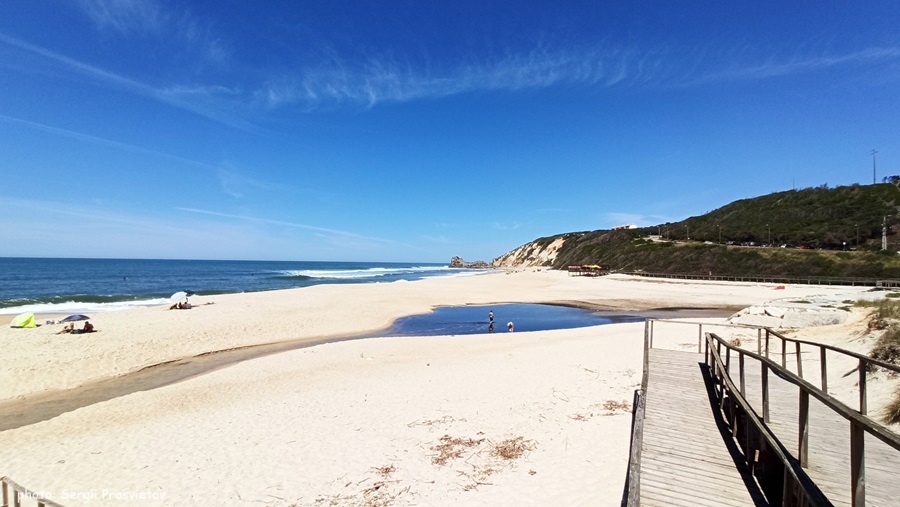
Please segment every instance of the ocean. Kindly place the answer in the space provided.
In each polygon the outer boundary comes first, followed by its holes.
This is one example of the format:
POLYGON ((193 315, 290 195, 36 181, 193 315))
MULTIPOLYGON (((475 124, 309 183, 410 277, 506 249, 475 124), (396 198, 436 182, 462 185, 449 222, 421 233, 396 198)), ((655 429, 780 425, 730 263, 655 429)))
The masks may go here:
POLYGON ((263 291, 302 287, 320 284, 351 283, 387 283, 435 277, 476 275, 485 270, 449 268, 446 264, 426 263, 328 262, 320 261, 238 261, 103 259, 41 258, 0 258, 0 314, 17 314, 25 312, 61 314, 99 312, 135 307, 167 304, 171 296, 180 291, 206 295, 263 291))

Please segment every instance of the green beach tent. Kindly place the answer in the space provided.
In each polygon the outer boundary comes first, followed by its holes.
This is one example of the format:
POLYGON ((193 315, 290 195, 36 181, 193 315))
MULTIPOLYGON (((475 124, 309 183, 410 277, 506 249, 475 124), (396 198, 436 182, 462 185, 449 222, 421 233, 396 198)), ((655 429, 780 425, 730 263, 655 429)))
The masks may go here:
POLYGON ((16 328, 33 328, 37 326, 34 314, 29 312, 18 315, 11 322, 11 327, 16 328))

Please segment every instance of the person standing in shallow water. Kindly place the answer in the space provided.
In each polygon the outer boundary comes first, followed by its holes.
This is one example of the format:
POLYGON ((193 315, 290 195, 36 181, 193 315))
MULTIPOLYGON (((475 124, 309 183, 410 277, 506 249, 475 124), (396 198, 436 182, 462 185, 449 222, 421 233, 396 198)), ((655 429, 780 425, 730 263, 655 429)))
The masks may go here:
POLYGON ((508 327, 508 331, 510 332, 514 332, 514 323, 510 321, 507 325, 508 327))
POLYGON ((492 324, 494 320, 494 316, 493 311, 490 311, 489 314, 489 320, 492 324))

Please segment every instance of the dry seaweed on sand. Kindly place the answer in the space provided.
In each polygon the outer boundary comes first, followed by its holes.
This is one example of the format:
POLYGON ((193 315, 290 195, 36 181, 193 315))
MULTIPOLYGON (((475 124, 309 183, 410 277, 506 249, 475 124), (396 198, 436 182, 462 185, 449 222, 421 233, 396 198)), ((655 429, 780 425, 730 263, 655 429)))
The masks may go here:
POLYGON ((461 457, 463 452, 467 449, 480 445, 484 440, 484 438, 475 440, 470 438, 451 437, 446 434, 439 439, 441 443, 431 448, 432 450, 437 451, 436 455, 432 457, 432 463, 439 466, 445 465, 449 460, 461 457))
POLYGON ((505 440, 491 446, 491 455, 508 461, 514 460, 520 458, 527 452, 534 450, 535 444, 533 440, 526 440, 521 436, 505 440))

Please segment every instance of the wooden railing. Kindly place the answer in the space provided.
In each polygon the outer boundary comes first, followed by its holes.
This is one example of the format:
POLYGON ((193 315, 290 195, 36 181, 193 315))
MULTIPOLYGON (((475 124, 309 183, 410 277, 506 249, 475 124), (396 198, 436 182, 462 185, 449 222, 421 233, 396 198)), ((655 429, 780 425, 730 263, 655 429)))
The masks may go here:
MULTIPOLYGON (((853 507, 865 507, 865 433, 869 434, 900 452, 900 437, 867 416, 866 372, 874 365, 900 374, 900 367, 851 351, 820 343, 790 338, 771 329, 757 326, 707 323, 649 318, 645 323, 644 344, 644 376, 640 392, 636 392, 628 476, 622 506, 639 506, 639 480, 643 411, 643 401, 646 395, 649 350, 654 346, 654 327, 660 323, 697 326, 697 353, 703 353, 715 386, 715 396, 733 435, 743 452, 746 463, 772 505, 832 505, 803 469, 808 466, 809 436, 809 400, 811 396, 848 421, 850 426, 850 496, 853 507), (769 372, 799 388, 798 417, 798 447, 795 454, 787 450, 769 427, 769 372), (859 410, 852 409, 828 393, 828 374, 827 361, 829 352, 855 360, 859 379, 859 410), (757 335, 756 354, 729 342, 715 333, 704 333, 704 327, 741 328, 757 335), (758 414, 746 397, 746 358, 760 362, 762 414, 758 414), (818 387, 804 378, 802 353, 804 347, 817 349, 821 366, 817 375, 818 387), (732 355, 737 361, 737 381, 732 371, 732 355), (773 338, 780 341, 780 347, 772 351, 773 338), (788 370, 790 355, 792 360, 796 373, 788 370), (780 353, 780 362, 771 359, 780 353)), ((681 347, 693 345, 681 343, 681 347)))
POLYGON ((23 507, 22 500, 28 499, 35 503, 39 507, 62 507, 61 505, 36 493, 31 491, 15 482, 11 479, 5 476, 0 479, 0 492, 2 492, 2 507, 23 507))
POLYGON ((823 392, 828 394, 827 352, 829 351, 853 358, 857 361, 856 371, 858 375, 859 397, 859 413, 867 415, 867 402, 866 373, 870 371, 872 366, 880 367, 895 373, 900 373, 900 368, 896 365, 872 358, 868 356, 829 345, 786 337, 782 334, 770 329, 764 329, 765 335, 764 341, 759 341, 757 353, 764 354, 766 358, 770 360, 770 343, 772 335, 781 341, 781 368, 788 369, 788 355, 793 353, 796 369, 795 373, 802 379, 809 381, 804 375, 801 349, 803 345, 817 349, 819 353, 820 371, 818 378, 819 382, 818 388, 823 392), (788 351, 788 342, 793 344, 793 350, 788 351))
POLYGON ((868 364, 875 364, 900 373, 896 366, 869 358, 860 354, 835 347, 806 341, 787 338, 771 330, 767 330, 765 356, 753 353, 732 345, 713 333, 708 333, 706 360, 719 384, 720 397, 726 383, 733 397, 745 400, 745 356, 759 361, 761 368, 762 422, 769 423, 769 372, 797 386, 800 391, 798 409, 799 431, 796 455, 801 467, 808 467, 809 433, 809 402, 811 396, 848 421, 850 426, 850 476, 851 500, 853 507, 865 506, 865 433, 869 434, 888 445, 896 451, 900 451, 900 436, 866 416, 866 396, 865 379, 868 364), (860 382, 860 410, 854 410, 827 393, 827 370, 825 366, 826 350, 857 358, 860 382), (802 343, 820 348, 822 360, 821 384, 825 389, 819 388, 803 379, 800 349, 802 343), (773 334, 782 340, 781 365, 769 358, 769 338, 773 334), (795 343, 798 374, 786 369, 786 345, 789 341, 795 343), (738 376, 740 380, 740 389, 736 391, 731 383, 731 361, 732 351, 738 356, 738 376), (721 357, 722 348, 726 349, 724 363, 721 357))
POLYGON ((649 350, 651 346, 651 322, 648 318, 645 322, 644 335, 643 368, 642 380, 640 389, 635 390, 632 408, 633 411, 628 469, 622 500, 621 507, 639 507, 641 457, 641 451, 643 444, 643 427, 646 409, 645 399, 649 376, 649 350))
POLYGON ((766 275, 711 275, 680 273, 657 273, 637 271, 617 271, 617 273, 644 277, 701 280, 751 282, 764 283, 825 285, 891 287, 900 287, 900 280, 892 279, 861 278, 843 277, 821 277, 817 276, 799 277, 790 277, 766 275))
MULTIPOLYGON (((771 505, 794 506, 823 506, 832 504, 804 471, 802 462, 798 462, 766 425, 767 420, 758 416, 746 398, 743 355, 741 362, 740 388, 736 387, 729 374, 730 354, 723 363, 719 347, 710 345, 713 339, 719 344, 731 347, 710 332, 706 336, 707 351, 706 363, 711 369, 711 374, 718 387, 716 394, 719 404, 719 410, 724 413, 732 435, 743 452, 745 462, 771 505)), ((768 384, 763 376, 764 399, 768 399, 768 384)))

